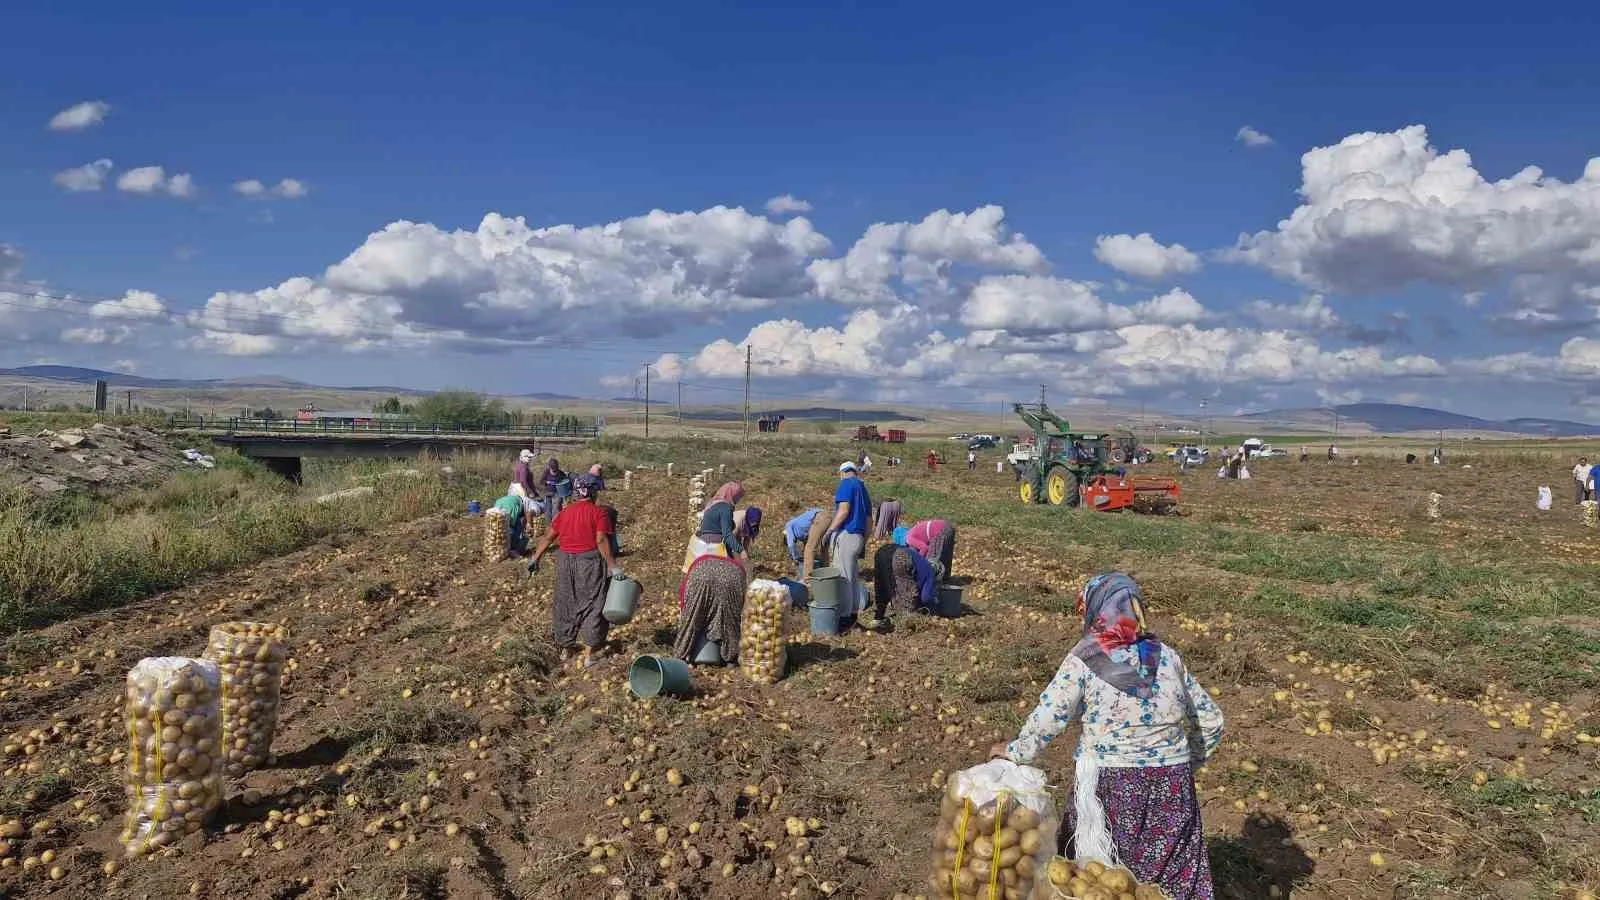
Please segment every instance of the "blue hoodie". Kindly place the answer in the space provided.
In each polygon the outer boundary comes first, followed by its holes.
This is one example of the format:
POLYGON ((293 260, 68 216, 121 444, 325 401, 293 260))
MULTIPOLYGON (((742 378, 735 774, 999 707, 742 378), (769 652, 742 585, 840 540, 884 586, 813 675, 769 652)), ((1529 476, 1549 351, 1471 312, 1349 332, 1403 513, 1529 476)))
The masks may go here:
POLYGON ((784 528, 784 535, 790 557, 797 562, 802 561, 803 557, 804 545, 808 537, 814 521, 823 511, 819 508, 808 508, 787 522, 784 528))

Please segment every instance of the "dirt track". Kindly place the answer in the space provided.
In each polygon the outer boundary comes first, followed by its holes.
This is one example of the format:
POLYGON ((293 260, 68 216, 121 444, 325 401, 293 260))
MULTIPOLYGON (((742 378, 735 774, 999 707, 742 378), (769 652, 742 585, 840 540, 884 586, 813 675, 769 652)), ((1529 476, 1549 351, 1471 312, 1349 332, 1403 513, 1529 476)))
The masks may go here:
MULTIPOLYGON (((49 881, 48 866, 0 868, 0 891, 29 896, 394 897, 884 897, 921 892, 941 776, 984 759, 988 745, 1011 734, 1073 640, 1073 622, 1056 611, 1085 572, 975 527, 962 531, 955 570, 970 578, 971 616, 903 623, 896 633, 796 643, 789 677, 770 688, 751 684, 736 671, 696 670, 696 699, 639 703, 626 695, 625 659, 670 646, 681 545, 683 481, 652 474, 611 499, 623 510, 628 567, 646 583, 648 604, 638 620, 615 633, 626 652, 578 678, 553 672, 547 647, 549 575, 528 582, 518 563, 482 564, 477 520, 430 518, 342 548, 322 546, 200 586, 44 631, 0 687, 0 724, 8 738, 2 810, 37 832, 12 841, 16 860, 55 848, 64 877, 49 881), (293 655, 273 763, 236 786, 213 826, 168 857, 129 864, 108 879, 101 864, 121 857, 121 769, 107 758, 126 744, 120 709, 122 676, 141 656, 200 653, 210 624, 231 619, 279 620, 290 626, 293 655), (788 817, 814 821, 801 842, 785 832, 788 817)), ((1221 896, 1435 896, 1420 873, 1470 874, 1485 896, 1534 896, 1542 876, 1518 847, 1495 846, 1449 798, 1481 768, 1497 775, 1511 765, 1570 784, 1594 784, 1596 747, 1531 739, 1527 728, 1485 729, 1482 709, 1435 691, 1390 683, 1381 672, 1323 661, 1242 619, 1188 617, 1182 600, 1158 577, 1149 585, 1158 629, 1182 652, 1229 716, 1225 748, 1201 781, 1221 896), (1421 729, 1420 756, 1449 760, 1459 785, 1428 783, 1374 762, 1372 746, 1421 729)), ((770 510, 763 560, 781 559, 776 526, 795 489, 759 475, 746 479, 752 497, 770 510)), ((1578 816, 1541 819, 1547 839, 1583 845, 1594 830, 1578 816)), ((1060 784, 1070 781, 1071 732, 1044 759, 1060 784)), ((1230 495, 1218 493, 1191 508, 1229 516, 1230 495)), ((1541 703, 1531 702, 1532 731, 1538 733, 1541 703)))

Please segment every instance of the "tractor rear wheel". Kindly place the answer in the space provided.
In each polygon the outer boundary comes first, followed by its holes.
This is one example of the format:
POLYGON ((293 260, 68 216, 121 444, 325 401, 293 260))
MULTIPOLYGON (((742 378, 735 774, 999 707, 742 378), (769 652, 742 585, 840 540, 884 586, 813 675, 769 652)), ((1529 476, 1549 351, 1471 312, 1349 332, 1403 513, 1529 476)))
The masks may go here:
POLYGON ((1109 459, 1114 464, 1120 465, 1126 463, 1128 459, 1124 449, 1120 446, 1111 447, 1109 459))
POLYGON ((1070 471, 1063 467, 1056 467, 1047 474, 1045 487, 1047 500, 1051 505, 1058 505, 1077 506, 1079 501, 1077 479, 1070 471))

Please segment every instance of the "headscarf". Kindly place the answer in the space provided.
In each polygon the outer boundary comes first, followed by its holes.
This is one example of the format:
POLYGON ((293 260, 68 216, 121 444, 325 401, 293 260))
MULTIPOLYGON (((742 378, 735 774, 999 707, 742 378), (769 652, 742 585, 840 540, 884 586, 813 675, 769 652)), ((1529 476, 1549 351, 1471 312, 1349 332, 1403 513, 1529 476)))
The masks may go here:
POLYGON ((524 449, 519 452, 519 460, 525 463, 530 462, 535 458, 535 454, 530 450, 524 449))
POLYGON ((899 526, 894 529, 892 533, 892 542, 897 545, 908 546, 907 541, 910 528, 904 526, 899 526))
POLYGON ((946 522, 941 519, 923 520, 909 527, 906 537, 906 545, 924 555, 928 555, 933 541, 945 530, 946 522))
POLYGON ((1140 588, 1130 576, 1119 572, 1098 575, 1091 579, 1080 594, 1079 603, 1084 616, 1084 637, 1070 653, 1082 661, 1100 678, 1125 693, 1141 699, 1149 699, 1154 693, 1161 646, 1155 635, 1147 631, 1140 588), (1109 653, 1128 646, 1135 648, 1137 666, 1112 659, 1109 653))
POLYGON ((762 518, 761 508, 752 506, 735 512, 735 523, 737 535, 742 542, 747 543, 758 537, 762 518))
POLYGON ((548 459, 545 469, 545 474, 548 476, 563 474, 557 457, 553 456, 548 459))
POLYGON ((603 464, 597 463, 591 466, 588 473, 596 478, 603 478, 603 464))
POLYGON ((731 506, 736 505, 745 493, 741 482, 734 481, 723 484, 714 494, 706 506, 707 512, 711 507, 721 503, 726 503, 731 506))
POLYGON ((578 500, 592 499, 593 495, 600 489, 600 481, 591 475, 585 474, 577 477, 573 482, 573 495, 578 500))

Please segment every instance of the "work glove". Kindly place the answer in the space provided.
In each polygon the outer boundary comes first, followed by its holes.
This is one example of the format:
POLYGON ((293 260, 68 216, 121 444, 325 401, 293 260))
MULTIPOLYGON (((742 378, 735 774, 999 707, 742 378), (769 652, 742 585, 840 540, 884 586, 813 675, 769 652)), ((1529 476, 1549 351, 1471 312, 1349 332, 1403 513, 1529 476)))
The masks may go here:
POLYGON ((538 573, 540 565, 540 560, 537 557, 531 558, 527 564, 527 570, 530 577, 538 573))

